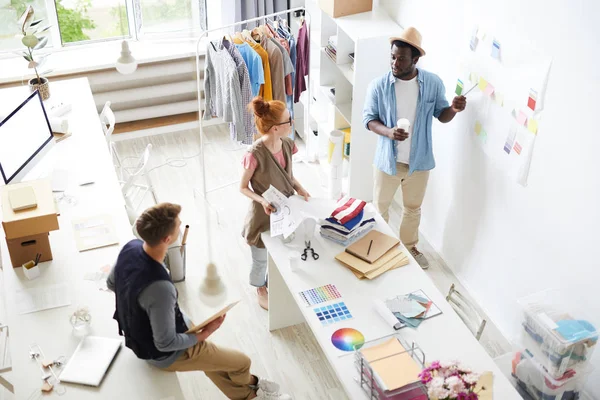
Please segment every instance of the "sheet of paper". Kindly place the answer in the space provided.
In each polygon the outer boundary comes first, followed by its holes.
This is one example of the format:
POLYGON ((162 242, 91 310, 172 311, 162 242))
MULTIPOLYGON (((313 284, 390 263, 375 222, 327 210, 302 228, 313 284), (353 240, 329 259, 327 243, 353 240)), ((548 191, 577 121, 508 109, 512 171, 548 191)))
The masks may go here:
POLYGON ((475 127, 474 129, 476 134, 478 135, 480 134, 482 130, 482 126, 480 122, 478 121, 475 122, 475 127))
POLYGON ((494 96, 494 101, 501 107, 503 107, 504 103, 504 95, 495 91, 494 96))
POLYGON ((492 50, 491 54, 494 59, 500 60, 500 43, 496 40, 494 40, 492 46, 492 50))
POLYGON ((494 86, 488 83, 485 88, 484 93, 485 94, 488 96, 491 96, 494 92, 495 89, 494 86))
POLYGON ((87 218, 81 218, 73 220, 72 223, 77 247, 80 252, 97 248, 118 244, 118 238, 110 215, 100 215, 87 218))
POLYGON ((19 314, 24 314, 55 308, 71 305, 69 289, 68 285, 65 283, 56 284, 47 286, 28 289, 17 290, 15 294, 15 303, 19 314))
POLYGON ((463 82, 459 79, 458 79, 456 87, 455 92, 457 96, 460 96, 462 93, 464 86, 463 82))
POLYGON ((486 86, 487 88, 488 83, 483 77, 479 77, 479 81, 478 85, 479 89, 483 92, 485 92, 486 86))
POLYGON ((493 373, 488 371, 483 373, 480 378, 476 387, 475 391, 478 395, 479 400, 493 400, 493 373))
POLYGON ((517 122, 521 125, 527 126, 527 116, 523 111, 519 111, 517 118, 517 122))
POLYGON ((282 235, 286 238, 297 228, 299 222, 297 222, 291 206, 287 198, 279 191, 275 187, 271 186, 268 190, 263 193, 262 197, 266 199, 276 210, 275 212, 270 215, 270 227, 271 237, 282 235))

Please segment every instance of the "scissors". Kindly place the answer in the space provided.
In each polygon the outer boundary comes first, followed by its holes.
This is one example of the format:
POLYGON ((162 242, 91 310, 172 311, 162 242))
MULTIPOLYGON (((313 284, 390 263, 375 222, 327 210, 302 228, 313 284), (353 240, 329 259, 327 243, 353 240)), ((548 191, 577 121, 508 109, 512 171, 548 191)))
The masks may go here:
POLYGON ((305 246, 306 246, 302 255, 301 254, 301 259, 304 261, 306 261, 308 257, 308 251, 310 251, 314 260, 318 260, 319 258, 319 256, 311 246, 311 241, 305 241, 305 246))

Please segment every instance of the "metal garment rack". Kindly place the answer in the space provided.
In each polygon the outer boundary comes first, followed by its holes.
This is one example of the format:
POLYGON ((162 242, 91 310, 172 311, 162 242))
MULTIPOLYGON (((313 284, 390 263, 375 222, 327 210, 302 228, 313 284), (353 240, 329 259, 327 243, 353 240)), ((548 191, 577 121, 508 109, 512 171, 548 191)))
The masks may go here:
MULTIPOLYGON (((202 39, 206 37, 212 32, 221 31, 249 23, 263 20, 266 24, 266 19, 282 15, 288 15, 297 11, 304 11, 305 23, 307 24, 309 39, 311 35, 311 23, 310 16, 305 7, 297 7, 291 9, 237 22, 227 25, 203 31, 198 38, 196 44, 196 68, 197 90, 197 96, 199 119, 200 150, 201 156, 202 182, 202 192, 204 203, 208 205, 207 194, 231 185, 232 183, 223 185, 207 190, 204 145, 203 119, 202 112, 202 102, 201 93, 203 89, 200 84, 200 47, 202 39)), ((203 288, 206 293, 211 294, 216 294, 221 291, 216 288, 222 287, 215 265, 212 261, 212 256, 210 228, 210 220, 207 207, 205 215, 205 228, 207 244, 207 251, 209 262, 203 288)), ((304 133, 306 138, 310 139, 307 133, 310 108, 310 69, 309 67, 307 91, 308 100, 304 106, 304 133)))

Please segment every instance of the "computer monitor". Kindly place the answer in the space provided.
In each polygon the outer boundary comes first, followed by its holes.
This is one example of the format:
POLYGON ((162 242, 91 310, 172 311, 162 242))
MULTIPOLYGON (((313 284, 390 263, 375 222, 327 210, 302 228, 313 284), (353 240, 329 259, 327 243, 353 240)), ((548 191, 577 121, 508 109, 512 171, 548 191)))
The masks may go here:
POLYGON ((5 118, 0 123, 0 172, 5 184, 20 182, 35 165, 39 162, 55 143, 49 121, 39 92, 35 91, 30 96, 5 118))

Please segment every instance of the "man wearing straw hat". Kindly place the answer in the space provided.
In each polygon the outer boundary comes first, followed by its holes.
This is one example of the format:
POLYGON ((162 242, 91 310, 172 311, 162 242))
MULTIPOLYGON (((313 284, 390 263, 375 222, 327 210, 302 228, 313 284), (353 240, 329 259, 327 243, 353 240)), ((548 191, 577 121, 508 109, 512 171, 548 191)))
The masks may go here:
POLYGON ((375 157, 374 190, 373 202, 385 220, 389 221, 389 208, 398 188, 402 187, 403 215, 400 231, 400 239, 424 270, 429 266, 427 259, 417 248, 419 227, 421 216, 421 207, 426 190, 430 170, 436 167, 432 150, 432 116, 444 123, 450 122, 458 112, 464 111, 467 102, 464 96, 456 96, 450 105, 445 96, 445 88, 443 82, 437 75, 416 67, 420 57, 424 56, 425 52, 421 46, 422 36, 414 27, 408 27, 399 37, 390 37, 391 51, 391 71, 373 81, 368 88, 363 114, 363 122, 368 129, 379 135, 375 157))

